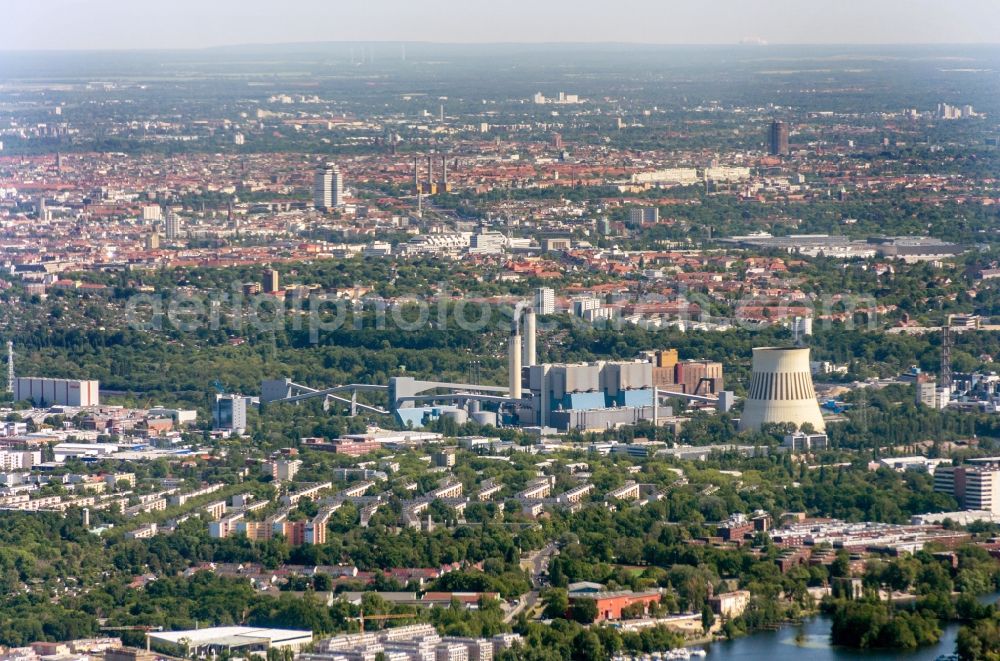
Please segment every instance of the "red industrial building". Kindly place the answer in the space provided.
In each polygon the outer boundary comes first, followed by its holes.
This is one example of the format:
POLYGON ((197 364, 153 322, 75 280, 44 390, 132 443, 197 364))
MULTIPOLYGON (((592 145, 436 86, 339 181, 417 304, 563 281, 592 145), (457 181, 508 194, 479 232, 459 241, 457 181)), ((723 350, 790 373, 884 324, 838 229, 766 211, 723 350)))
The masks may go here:
POLYGON ((662 390, 692 394, 707 395, 716 394, 724 388, 723 364, 717 361, 699 360, 678 361, 678 352, 674 349, 657 351, 653 358, 653 384, 662 390))
POLYGON ((648 611, 650 605, 659 603, 661 599, 661 593, 657 591, 634 592, 628 591, 619 591, 615 592, 579 593, 569 595, 570 605, 580 600, 591 600, 596 602, 597 612, 596 622, 621 619, 623 610, 636 604, 642 604, 644 613, 648 611))

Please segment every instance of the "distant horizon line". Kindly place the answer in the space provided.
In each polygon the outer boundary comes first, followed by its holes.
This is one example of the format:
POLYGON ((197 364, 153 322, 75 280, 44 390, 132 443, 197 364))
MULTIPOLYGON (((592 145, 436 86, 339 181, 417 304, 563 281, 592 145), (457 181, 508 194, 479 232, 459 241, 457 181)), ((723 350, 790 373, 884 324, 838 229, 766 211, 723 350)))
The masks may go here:
POLYGON ((818 42, 807 43, 756 41, 749 37, 746 41, 726 42, 660 42, 612 40, 606 41, 553 41, 549 40, 505 41, 444 41, 409 39, 390 40, 386 39, 354 40, 250 42, 226 43, 198 46, 148 47, 93 47, 10 49, 0 46, 0 53, 37 53, 126 52, 190 52, 237 48, 262 47, 283 47, 337 45, 409 45, 495 47, 500 46, 619 46, 646 47, 688 47, 693 48, 744 47, 750 49, 764 49, 772 47, 992 47, 1000 46, 1000 41, 936 42, 818 42))

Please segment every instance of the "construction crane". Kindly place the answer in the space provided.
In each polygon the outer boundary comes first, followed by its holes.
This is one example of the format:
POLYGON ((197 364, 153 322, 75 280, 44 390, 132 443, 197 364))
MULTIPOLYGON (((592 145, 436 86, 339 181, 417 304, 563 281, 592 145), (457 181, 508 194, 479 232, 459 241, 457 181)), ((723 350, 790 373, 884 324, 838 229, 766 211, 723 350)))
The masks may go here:
POLYGON ((145 635, 147 652, 150 650, 150 632, 157 631, 163 631, 163 626, 145 625, 123 625, 121 626, 103 626, 98 629, 102 631, 143 631, 145 635))
POLYGON ((365 615, 363 611, 361 611, 359 617, 353 619, 359 621, 361 633, 365 633, 365 620, 384 620, 406 618, 410 619, 418 617, 417 613, 405 614, 385 614, 365 615))

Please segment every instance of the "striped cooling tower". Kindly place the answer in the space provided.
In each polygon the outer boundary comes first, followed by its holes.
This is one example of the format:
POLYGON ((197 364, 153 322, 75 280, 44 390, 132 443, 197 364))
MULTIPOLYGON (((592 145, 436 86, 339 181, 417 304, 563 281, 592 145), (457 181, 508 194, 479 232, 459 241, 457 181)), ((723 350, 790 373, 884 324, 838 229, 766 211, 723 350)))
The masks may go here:
POLYGON ((756 430, 766 423, 795 423, 798 427, 807 422, 811 423, 816 431, 823 431, 825 426, 816 397, 811 377, 808 348, 786 348, 765 347, 753 349, 752 374, 745 405, 739 423, 739 430, 756 430))

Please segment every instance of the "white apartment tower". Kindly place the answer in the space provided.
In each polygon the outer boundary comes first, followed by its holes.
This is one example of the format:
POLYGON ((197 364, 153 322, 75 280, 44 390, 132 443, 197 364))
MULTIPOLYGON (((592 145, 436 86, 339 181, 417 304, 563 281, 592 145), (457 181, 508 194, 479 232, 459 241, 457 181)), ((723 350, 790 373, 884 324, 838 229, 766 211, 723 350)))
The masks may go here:
POLYGON ((150 223, 162 220, 162 208, 157 205, 147 205, 142 207, 142 219, 144 223, 150 223))
POLYGON ((965 472, 965 484, 964 505, 966 509, 973 510, 996 512, 1000 511, 1000 469, 984 467, 965 472))
POLYGON ((551 314, 555 313, 555 294, 553 289, 545 287, 541 287, 536 290, 534 301, 534 309, 537 314, 551 314))
POLYGON ((165 223, 165 237, 169 240, 177 239, 181 234, 183 226, 183 220, 178 214, 172 211, 169 211, 166 216, 165 223))
POLYGON ((1000 513, 1000 457, 970 458, 961 466, 939 466, 934 472, 934 490, 952 495, 964 509, 1000 513))
POLYGON ((314 178, 314 205, 316 209, 326 210, 343 206, 343 178, 338 166, 331 163, 327 163, 317 169, 314 178))

